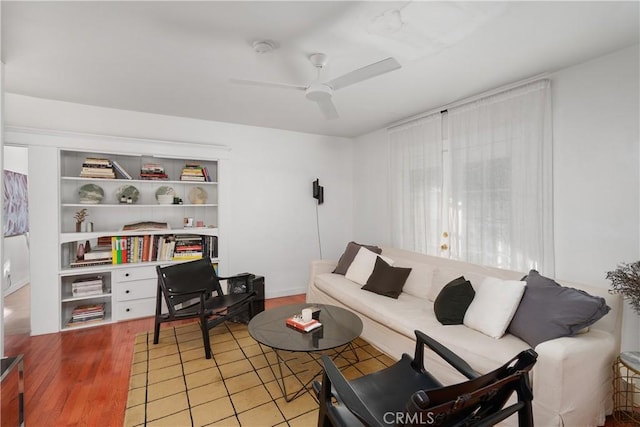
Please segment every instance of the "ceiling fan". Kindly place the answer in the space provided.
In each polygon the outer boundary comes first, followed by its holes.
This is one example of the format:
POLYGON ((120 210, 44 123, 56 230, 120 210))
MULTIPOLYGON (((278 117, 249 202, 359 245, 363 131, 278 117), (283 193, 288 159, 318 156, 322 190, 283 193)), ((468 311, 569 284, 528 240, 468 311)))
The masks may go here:
POLYGON ((318 72, 316 80, 306 86, 239 79, 230 79, 230 82, 238 84, 286 89, 291 89, 305 92, 306 98, 317 103, 319 107, 326 119, 335 119, 339 117, 335 105, 333 104, 332 97, 334 91, 351 85, 395 70, 402 67, 394 58, 390 57, 385 59, 350 72, 326 82, 320 82, 321 69, 327 64, 327 56, 322 53, 316 53, 309 56, 310 62, 316 67, 318 72))

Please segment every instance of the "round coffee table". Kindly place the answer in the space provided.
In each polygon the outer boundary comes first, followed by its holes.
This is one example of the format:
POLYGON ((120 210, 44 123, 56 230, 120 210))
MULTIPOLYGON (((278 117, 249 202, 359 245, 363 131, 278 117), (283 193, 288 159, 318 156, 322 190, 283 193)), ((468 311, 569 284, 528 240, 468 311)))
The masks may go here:
POLYGON ((361 320, 357 315, 350 311, 340 307, 324 304, 315 304, 307 303, 282 306, 263 311, 251 319, 248 326, 249 333, 260 345, 261 349, 264 355, 263 345, 274 350, 278 361, 279 375, 276 375, 271 364, 269 365, 287 401, 291 401, 305 391, 316 375, 306 382, 302 381, 281 355, 280 351, 315 353, 334 350, 333 359, 339 356, 344 358, 343 354, 345 350, 350 349, 354 356, 355 361, 359 361, 351 343, 362 334, 363 325, 361 320), (286 325, 286 319, 300 313, 305 308, 314 306, 320 308, 319 321, 323 326, 310 332, 301 332, 286 325), (286 366, 303 385, 301 389, 289 396, 282 371, 282 365, 286 366))

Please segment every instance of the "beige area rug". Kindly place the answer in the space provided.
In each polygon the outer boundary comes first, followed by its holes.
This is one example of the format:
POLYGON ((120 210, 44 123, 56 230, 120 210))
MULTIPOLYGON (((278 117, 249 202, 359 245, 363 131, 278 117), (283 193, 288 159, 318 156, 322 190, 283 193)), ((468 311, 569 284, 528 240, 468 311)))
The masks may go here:
MULTIPOLYGON (((250 337, 246 325, 227 322, 210 331, 213 359, 205 360, 201 335, 197 323, 162 329, 159 345, 153 345, 153 331, 136 336, 125 420, 125 426, 173 426, 317 426, 318 403, 312 390, 307 390, 291 402, 286 402, 268 364, 278 373, 274 351, 264 347, 266 359, 257 342, 250 337)), ((348 379, 379 370, 395 362, 360 338, 353 342, 360 361, 353 365, 339 357, 335 361, 348 379)), ((281 352, 294 371, 305 381, 315 376, 321 369, 321 365, 312 355, 305 353, 281 352)), ((286 368, 284 373, 288 394, 300 388, 302 384, 286 368)))

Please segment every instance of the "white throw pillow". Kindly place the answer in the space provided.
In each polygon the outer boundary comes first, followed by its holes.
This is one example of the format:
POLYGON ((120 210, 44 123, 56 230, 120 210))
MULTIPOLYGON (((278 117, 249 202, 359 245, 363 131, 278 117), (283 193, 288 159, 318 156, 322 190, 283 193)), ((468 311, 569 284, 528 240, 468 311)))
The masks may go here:
POLYGON ((474 298, 467 310, 464 317, 464 325, 497 339, 503 336, 513 317, 517 309, 525 290, 526 282, 513 280, 503 280, 492 277, 486 277, 480 286, 475 289, 476 293, 474 298))
POLYGON ((366 284, 374 269, 376 258, 379 257, 392 266, 394 265, 394 261, 387 257, 376 254, 365 247, 361 247, 347 271, 345 277, 350 280, 363 286, 366 284))

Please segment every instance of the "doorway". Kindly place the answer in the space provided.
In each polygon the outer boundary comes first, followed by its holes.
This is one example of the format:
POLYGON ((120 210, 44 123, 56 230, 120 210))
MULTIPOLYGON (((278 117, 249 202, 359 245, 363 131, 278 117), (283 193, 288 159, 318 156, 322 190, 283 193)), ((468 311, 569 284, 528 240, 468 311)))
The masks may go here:
POLYGON ((26 185, 28 177, 28 149, 24 147, 4 145, 3 150, 3 164, 4 168, 3 185, 4 206, 3 219, 4 247, 2 265, 2 271, 3 325, 5 338, 11 335, 30 334, 30 283, 28 209, 28 196, 26 185))

